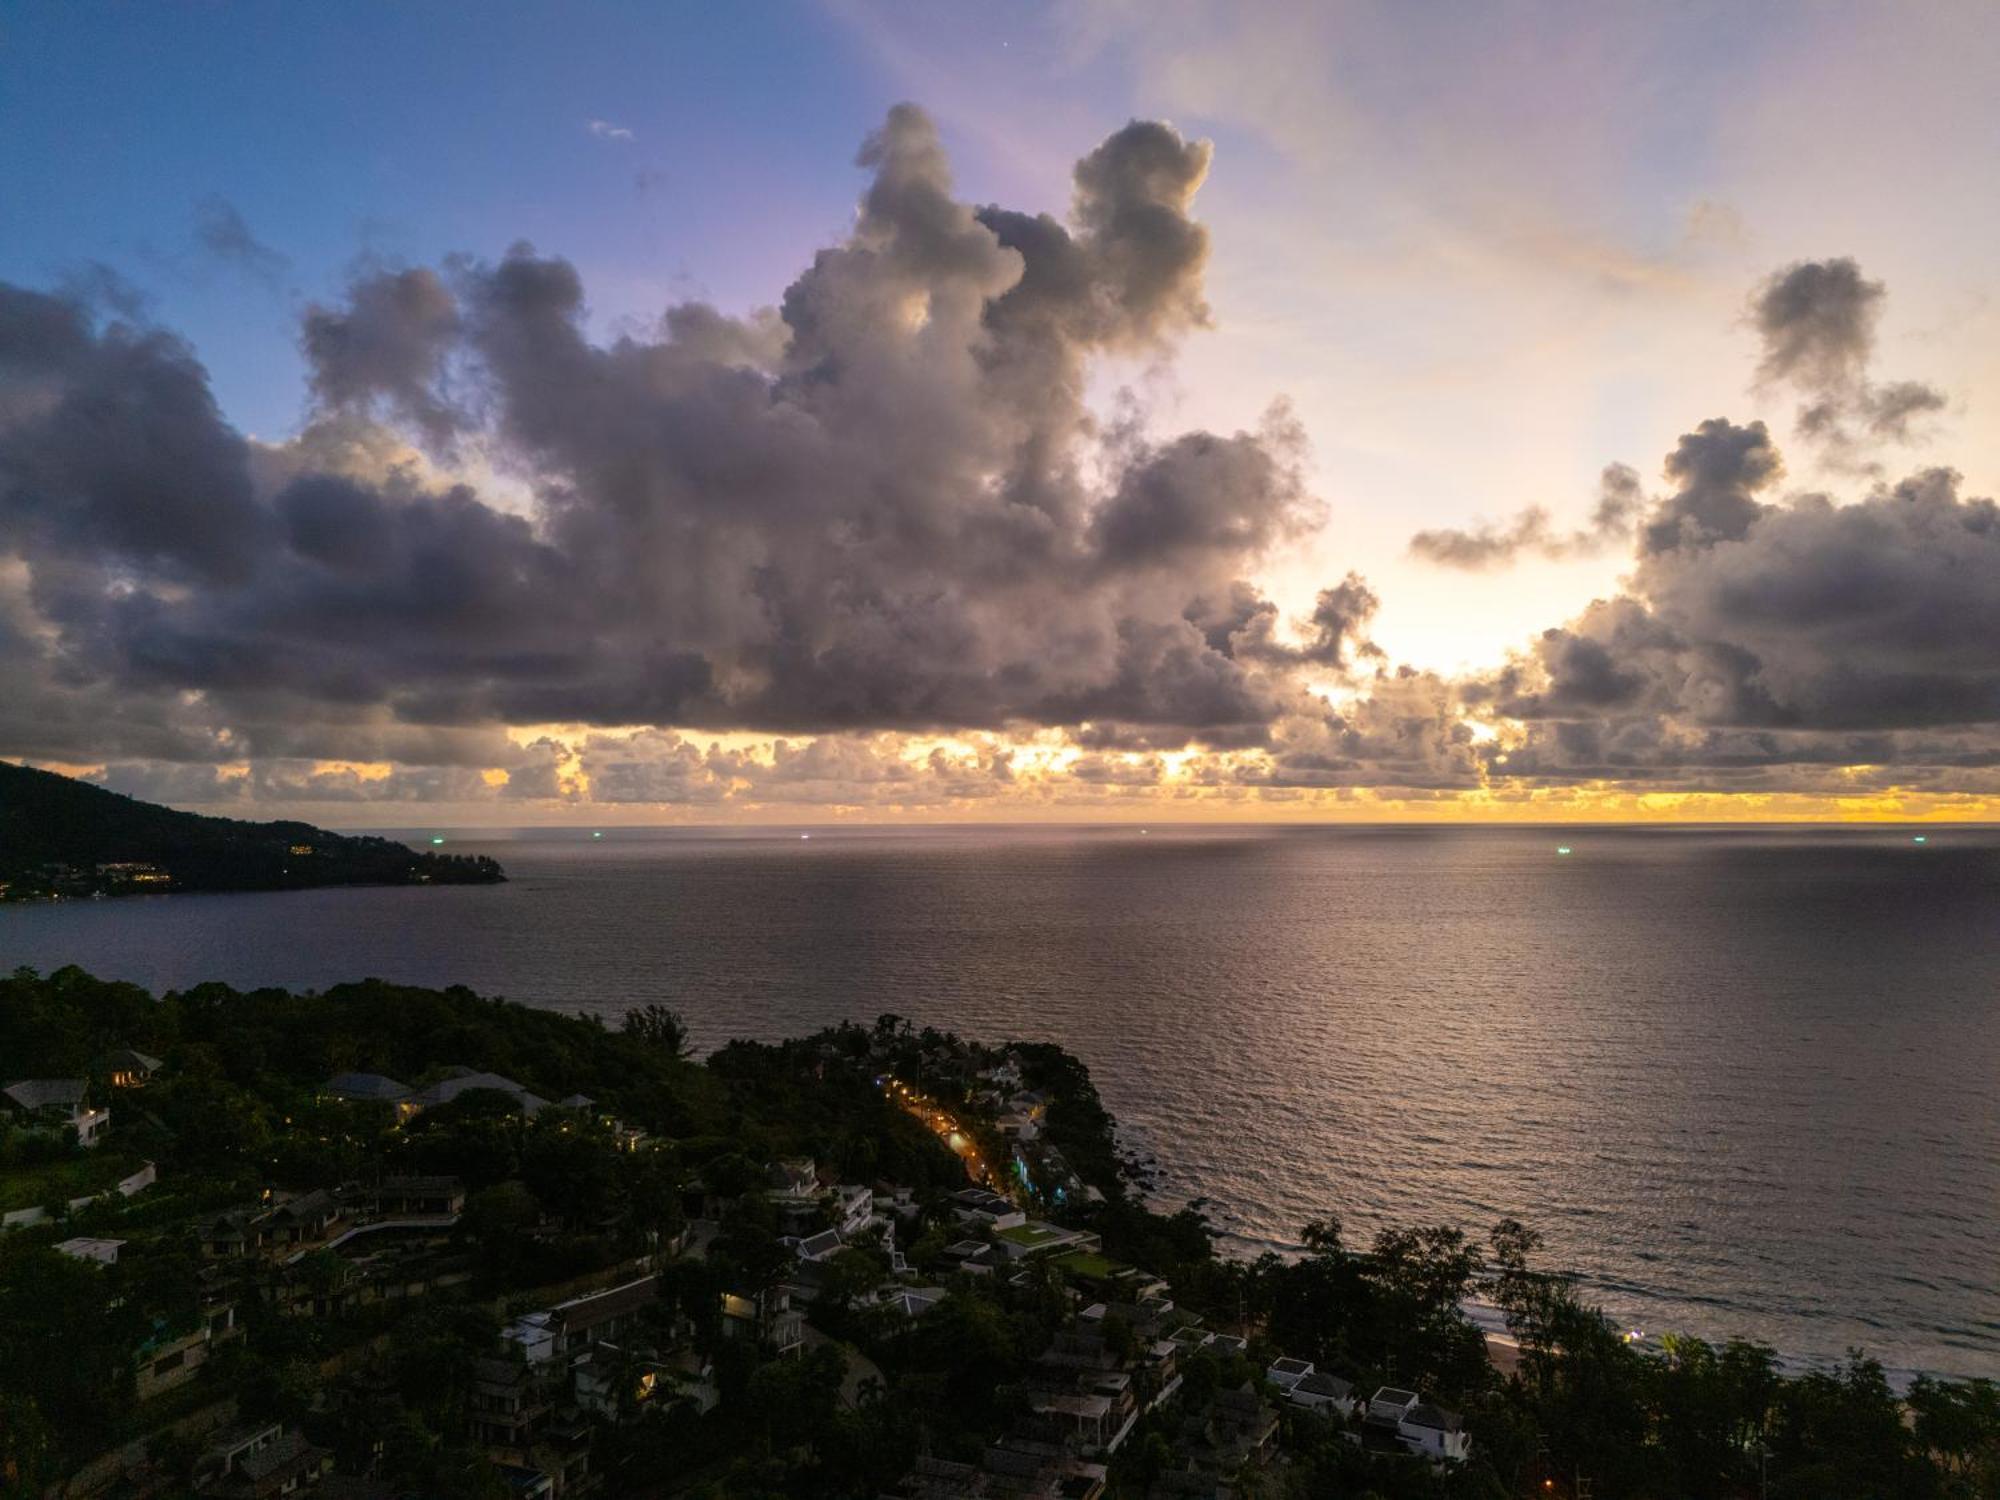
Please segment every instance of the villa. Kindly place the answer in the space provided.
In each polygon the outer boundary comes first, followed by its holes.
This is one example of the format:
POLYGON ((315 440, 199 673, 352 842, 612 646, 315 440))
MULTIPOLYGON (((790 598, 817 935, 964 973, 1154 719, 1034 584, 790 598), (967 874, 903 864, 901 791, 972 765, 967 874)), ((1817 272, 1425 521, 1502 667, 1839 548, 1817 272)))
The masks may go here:
POLYGON ((61 1130, 75 1128, 78 1144, 85 1147, 95 1147, 103 1130, 110 1124, 111 1113, 108 1108, 90 1106, 87 1080, 81 1079, 23 1079, 0 1088, 0 1096, 22 1118, 26 1128, 61 1130))

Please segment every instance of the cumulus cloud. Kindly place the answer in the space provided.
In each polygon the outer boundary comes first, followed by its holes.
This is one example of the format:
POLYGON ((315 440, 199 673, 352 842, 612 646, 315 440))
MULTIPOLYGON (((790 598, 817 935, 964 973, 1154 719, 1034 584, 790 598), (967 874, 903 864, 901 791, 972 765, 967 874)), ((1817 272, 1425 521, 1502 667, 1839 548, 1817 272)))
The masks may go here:
MULTIPOLYGON (((594 340, 576 267, 527 245, 434 267, 360 266, 344 291, 301 315, 313 413, 296 439, 258 445, 223 420, 192 350, 119 299, 0 286, 0 753, 94 766, 123 788, 192 802, 604 802, 690 810, 755 806, 972 807, 989 798, 1350 795, 1387 787, 1417 798, 1607 781, 1646 788, 1820 786, 1891 775, 1945 790, 1977 784, 2000 764, 2000 518, 1939 466, 1847 499, 1786 492, 1779 448, 1762 422, 1711 417, 1674 444, 1657 494, 1614 464, 1587 521, 1563 529, 1544 511, 1412 542, 1419 555, 1459 568, 1631 548, 1620 586, 1490 671, 1455 679, 1392 665, 1372 639, 1377 594, 1351 573, 1292 618, 1255 581, 1325 520, 1307 482, 1306 434, 1281 401, 1250 430, 1160 433, 1098 420, 1085 395, 1106 356, 1156 357, 1211 318, 1202 283, 1211 243, 1193 211, 1211 150, 1156 122, 1129 123, 1078 162, 1064 217, 962 202, 931 121, 901 105, 861 147, 866 183, 850 234, 816 254, 770 310, 738 317, 695 302, 667 309, 653 328, 594 340), (523 746, 508 726, 558 726, 523 746)), ((1765 383, 1800 389, 1856 442, 1901 432, 1932 396, 1867 375, 1881 290, 1843 260, 1792 267, 1759 293, 1765 383)))
MULTIPOLYGON (((1162 348, 1209 317, 1201 286, 1209 239, 1191 212, 1211 151, 1160 124, 1134 121, 1078 162, 1068 221, 961 203, 931 121, 901 105, 860 150, 869 179, 851 236, 819 252, 771 313, 736 319, 699 304, 671 308, 654 333, 591 341, 582 279, 568 262, 518 245, 498 261, 359 270, 342 298, 305 309, 300 336, 317 414, 298 440, 252 446, 221 419, 193 354, 165 333, 96 319, 75 300, 11 287, 0 293, 0 546, 14 562, 25 647, 8 663, 23 690, 0 708, 0 735, 43 755, 102 753, 124 733, 178 743, 186 755, 295 754, 316 734, 345 745, 401 727, 468 736, 508 723, 635 724, 784 733, 996 730, 1091 724, 1164 743, 1253 744, 1303 701, 1298 672, 1347 670, 1374 599, 1357 579, 1328 590, 1293 640, 1247 578, 1322 517, 1303 480, 1304 435, 1281 406, 1256 430, 1141 439, 1102 432, 1083 399, 1089 363, 1109 351, 1162 348), (470 437, 528 479, 526 509, 449 478, 456 446, 470 437), (1224 597, 1243 615, 1240 631, 1213 630, 1207 602, 1224 597)), ((662 770, 608 767, 603 785, 654 785, 662 770)))
POLYGON ((636 138, 635 133, 632 129, 603 120, 593 118, 585 122, 586 128, 590 134, 601 139, 628 142, 636 138))
POLYGON ((1797 418, 1800 431, 1820 447, 1833 465, 1878 473, 1879 465, 1867 456, 1871 443, 1908 443, 1920 435, 1916 423, 1947 405, 1942 391, 1909 379, 1877 385, 1869 378, 1879 320, 1886 293, 1883 283, 1866 279, 1854 259, 1797 262, 1773 274, 1761 285, 1751 303, 1751 320, 1764 346, 1758 376, 1768 386, 1788 386, 1803 397, 1797 418))
POLYGON ((1600 475, 1598 500, 1586 524, 1567 531, 1559 530, 1546 507, 1530 506, 1505 523, 1483 523, 1471 529, 1425 529, 1413 535, 1408 546, 1411 555, 1440 566, 1469 571, 1498 570, 1530 555, 1555 560, 1596 556, 1628 540, 1645 500, 1639 475, 1624 464, 1607 465, 1600 475))
POLYGON ((2000 742, 2000 509, 1989 499, 1964 496, 1957 473, 1932 468, 1845 505, 1819 493, 1768 504, 1749 497, 1778 471, 1766 437, 1752 430, 1712 422, 1682 440, 1670 468, 1687 482, 1681 494, 1661 503, 1626 592, 1596 602, 1569 623, 1550 629, 1508 667, 1461 689, 1477 710, 1520 726, 1519 736, 1495 746, 1494 771, 1509 778, 1719 780, 1774 785, 1773 768, 1870 765, 1935 769, 1992 763, 2000 742))

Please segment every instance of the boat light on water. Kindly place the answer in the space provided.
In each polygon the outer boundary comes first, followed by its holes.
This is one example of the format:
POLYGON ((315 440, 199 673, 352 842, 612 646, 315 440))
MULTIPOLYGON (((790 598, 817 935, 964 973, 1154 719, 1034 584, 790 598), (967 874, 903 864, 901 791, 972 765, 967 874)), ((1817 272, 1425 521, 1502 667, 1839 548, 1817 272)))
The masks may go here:
POLYGON ((1917 835, 1913 837, 1913 843, 1921 845, 1927 843, 1927 837, 1924 835, 1917 835))
POLYGON ((1559 845, 1556 851, 1559 856, 1567 856, 1571 854, 1571 846, 1565 845, 1559 845))
POLYGON ((444 845, 445 839, 441 836, 433 836, 430 841, 432 845, 444 845))

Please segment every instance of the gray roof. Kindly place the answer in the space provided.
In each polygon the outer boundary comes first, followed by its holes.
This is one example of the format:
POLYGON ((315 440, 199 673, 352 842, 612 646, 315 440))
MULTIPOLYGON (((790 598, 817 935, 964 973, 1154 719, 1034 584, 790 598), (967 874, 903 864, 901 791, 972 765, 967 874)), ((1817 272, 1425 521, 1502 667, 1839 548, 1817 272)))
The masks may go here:
POLYGON ((281 1436, 267 1447, 238 1460, 237 1470, 253 1483, 290 1467, 309 1465, 323 1453, 298 1432, 281 1436))
POLYGON ((82 1103, 86 1095, 86 1081, 82 1079, 24 1079, 11 1084, 1 1091, 25 1111, 34 1111, 52 1105, 72 1106, 82 1103))
POLYGON ((1302 1379, 1295 1388, 1296 1391, 1342 1399, 1348 1396, 1353 1388, 1350 1382, 1322 1372, 1317 1372, 1302 1379))
POLYGON ((163 1066, 162 1060, 127 1047, 120 1047, 106 1054, 103 1064, 110 1070, 129 1069, 148 1072, 156 1071, 163 1066))
POLYGON ((350 1100, 395 1102, 407 1098, 411 1092, 408 1086, 390 1077, 374 1073, 349 1072, 339 1074, 328 1080, 325 1086, 325 1092, 350 1100))
POLYGON ((1458 1414, 1425 1402, 1418 1402, 1404 1415, 1403 1420, 1407 1424, 1445 1432, 1456 1432, 1462 1427, 1462 1419, 1458 1414))
POLYGON ((511 1095, 517 1100, 524 1114, 532 1116, 548 1105, 548 1101, 534 1094, 515 1081, 494 1073, 454 1070, 453 1074, 416 1093, 413 1100, 426 1109, 450 1102, 465 1092, 475 1090, 491 1090, 511 1095))

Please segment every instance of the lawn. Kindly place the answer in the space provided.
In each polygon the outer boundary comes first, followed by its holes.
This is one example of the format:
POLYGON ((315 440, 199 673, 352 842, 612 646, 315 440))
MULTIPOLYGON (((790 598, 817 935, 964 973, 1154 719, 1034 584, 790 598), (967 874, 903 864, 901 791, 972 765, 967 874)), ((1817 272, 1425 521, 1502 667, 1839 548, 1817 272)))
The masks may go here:
POLYGON ((44 1206, 59 1198, 65 1202, 78 1197, 101 1194, 138 1169, 140 1162, 122 1153, 98 1147, 68 1159, 0 1171, 0 1212, 44 1206))
POLYGON ((1065 1271, 1084 1277, 1100 1280, 1107 1279, 1128 1268, 1122 1263, 1111 1260, 1097 1252, 1073 1251, 1056 1258, 1053 1264, 1065 1271))

